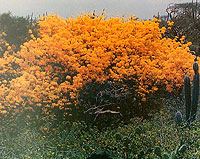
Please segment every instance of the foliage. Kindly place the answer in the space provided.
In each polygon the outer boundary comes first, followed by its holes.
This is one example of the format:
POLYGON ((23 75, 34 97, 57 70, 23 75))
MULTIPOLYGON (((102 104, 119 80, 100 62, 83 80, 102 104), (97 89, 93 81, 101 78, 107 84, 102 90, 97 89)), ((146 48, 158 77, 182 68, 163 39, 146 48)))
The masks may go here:
POLYGON ((199 132, 200 134, 199 123, 197 121, 192 124, 190 129, 181 127, 182 126, 177 127, 172 117, 168 115, 169 113, 163 110, 154 116, 156 117, 149 121, 143 121, 139 118, 132 119, 132 122, 127 125, 120 123, 118 128, 113 129, 108 127, 108 128, 101 131, 94 127, 90 127, 83 122, 69 122, 64 120, 55 125, 55 120, 58 120, 51 115, 47 116, 43 116, 38 112, 26 111, 24 114, 20 113, 16 116, 8 116, 1 119, 0 133, 1 145, 1 150, 0 157, 5 159, 24 158, 33 158, 38 159, 42 158, 55 159, 63 158, 78 159, 82 159, 90 156, 94 153, 99 153, 101 150, 109 153, 113 159, 136 158, 153 159, 157 158, 161 155, 166 157, 167 156, 173 155, 179 158, 198 158, 200 154, 200 147, 199 132))
POLYGON ((200 31, 199 27, 200 23, 200 3, 196 1, 197 2, 192 2, 194 1, 187 3, 182 3, 170 4, 167 8, 166 10, 168 15, 166 16, 168 17, 163 16, 161 17, 162 21, 161 26, 167 26, 167 21, 165 20, 170 20, 174 22, 173 28, 172 26, 170 31, 169 29, 166 35, 168 36, 166 37, 182 37, 183 35, 185 36, 185 40, 188 41, 192 42, 193 44, 191 47, 191 49, 197 53, 199 56, 199 51, 200 51, 199 47, 200 43, 199 38, 200 40, 200 31))
MULTIPOLYGON (((135 90, 137 90, 137 83, 131 80, 112 81, 110 80, 101 84, 94 82, 89 83, 84 86, 80 91, 78 95, 78 111, 79 116, 76 116, 77 119, 84 120, 88 124, 95 125, 99 128, 103 128, 109 126, 116 127, 120 121, 124 121, 125 123, 129 123, 130 119, 137 116, 147 119, 151 118, 154 113, 159 110, 163 105, 160 98, 162 93, 166 91, 164 90, 147 95, 145 100, 139 96, 135 90)), ((72 114, 73 116, 77 114, 72 114)))
MULTIPOLYGON (((15 50, 18 50, 23 43, 31 39, 32 34, 37 35, 37 24, 36 19, 33 18, 33 16, 22 17, 14 16, 9 12, 8 13, 4 13, 0 15, 0 32, 6 33, 5 39, 9 45, 10 44, 15 50)), ((6 50, 5 48, 4 52, 6 50)))
POLYGON ((133 81, 137 86, 134 92, 138 92, 138 97, 146 102, 148 95, 165 89, 170 92, 176 91, 178 92, 182 89, 184 75, 187 71, 191 75, 191 65, 193 58, 188 52, 190 43, 179 42, 175 39, 166 38, 162 38, 165 28, 159 28, 159 23, 156 19, 143 21, 143 20, 116 18, 105 19, 105 16, 98 16, 84 15, 76 18, 70 18, 66 19, 56 16, 49 16, 41 18, 39 22, 39 28, 40 38, 35 38, 23 44, 20 51, 11 55, 8 53, 0 60, 2 64, 0 73, 3 78, 1 78, 0 95, 1 108, 5 111, 11 107, 16 108, 32 105, 54 107, 59 107, 65 110, 73 103, 77 104, 77 97, 81 89, 87 84, 91 82, 103 83, 110 80, 117 81, 133 81), (12 74, 12 77, 7 78, 5 74, 12 74))
POLYGON ((2 57, 4 52, 5 52, 5 50, 9 49, 7 48, 11 49, 5 38, 6 34, 5 32, 1 32, 0 35, 0 57, 2 57))

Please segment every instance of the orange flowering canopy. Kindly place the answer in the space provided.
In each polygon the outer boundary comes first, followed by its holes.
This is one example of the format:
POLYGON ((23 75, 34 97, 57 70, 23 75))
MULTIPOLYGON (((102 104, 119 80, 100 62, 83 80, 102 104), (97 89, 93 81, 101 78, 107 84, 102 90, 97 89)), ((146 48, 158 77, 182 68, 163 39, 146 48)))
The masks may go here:
POLYGON ((9 73, 16 76, 9 78, 0 78, 0 105, 2 110, 6 109, 10 106, 15 107, 29 105, 45 105, 58 106, 65 109, 72 101, 76 102, 76 97, 78 92, 83 86, 89 82, 96 81, 102 83, 107 80, 119 80, 123 79, 134 80, 138 82, 139 87, 137 91, 142 95, 154 92, 158 90, 162 85, 169 91, 173 91, 174 88, 181 88, 184 76, 187 71, 191 75, 191 66, 193 62, 193 57, 189 53, 189 47, 190 43, 177 42, 177 39, 162 38, 165 28, 159 28, 159 23, 156 19, 150 20, 137 20, 133 18, 128 19, 118 18, 111 18, 106 20, 104 16, 92 17, 89 15, 85 15, 74 18, 69 18, 65 19, 58 16, 51 15, 40 19, 39 24, 40 38, 35 38, 23 44, 20 51, 12 55, 6 54, 0 61, 1 65, 0 70, 0 76, 9 73))

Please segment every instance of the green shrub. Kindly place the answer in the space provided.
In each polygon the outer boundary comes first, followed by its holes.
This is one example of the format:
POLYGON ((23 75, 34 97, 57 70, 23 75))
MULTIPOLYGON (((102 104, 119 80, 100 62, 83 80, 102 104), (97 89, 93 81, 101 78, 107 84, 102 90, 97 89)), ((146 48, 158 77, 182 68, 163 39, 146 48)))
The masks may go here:
POLYGON ((190 158, 194 157, 198 158, 200 153, 200 140, 199 136, 200 132, 200 123, 196 120, 190 128, 184 128, 180 126, 177 126, 175 122, 168 112, 164 111, 161 111, 157 114, 155 114, 154 118, 150 120, 143 120, 139 118, 133 118, 129 124, 119 123, 117 128, 106 127, 102 132, 95 127, 92 127, 83 122, 73 122, 63 121, 56 125, 55 126, 53 117, 32 115, 26 112, 25 116, 21 115, 12 118, 10 117, 1 119, 0 134, 1 144, 2 150, 1 148, 0 158, 32 158, 36 159, 43 158, 58 159, 56 158, 83 159, 88 157, 93 153, 104 151, 108 152, 113 159, 136 158, 142 158, 154 159, 160 156, 172 155, 177 151, 182 152, 175 155, 181 158, 190 158))

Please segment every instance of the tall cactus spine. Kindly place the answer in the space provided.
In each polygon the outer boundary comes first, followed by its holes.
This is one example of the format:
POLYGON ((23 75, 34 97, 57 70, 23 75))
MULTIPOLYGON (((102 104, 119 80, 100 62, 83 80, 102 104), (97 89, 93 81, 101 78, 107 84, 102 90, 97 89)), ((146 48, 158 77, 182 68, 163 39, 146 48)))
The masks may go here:
POLYGON ((185 76, 184 81, 184 92, 185 100, 186 114, 186 121, 189 121, 190 120, 191 108, 191 84, 189 76, 185 76))

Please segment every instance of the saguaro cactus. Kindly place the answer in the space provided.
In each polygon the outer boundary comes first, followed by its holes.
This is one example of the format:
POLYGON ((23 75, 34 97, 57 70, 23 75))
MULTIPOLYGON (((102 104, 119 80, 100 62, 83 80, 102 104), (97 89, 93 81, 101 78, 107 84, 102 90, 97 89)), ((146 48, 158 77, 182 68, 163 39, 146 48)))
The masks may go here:
POLYGON ((198 105, 199 93, 199 67, 197 62, 195 61, 193 65, 194 73, 195 73, 193 77, 193 81, 192 96, 192 100, 191 115, 191 120, 194 121, 196 117, 197 109, 198 105))
POLYGON ((184 83, 185 102, 186 110, 186 121, 189 122, 194 121, 196 117, 197 110, 199 97, 199 68, 196 58, 195 61, 193 65, 193 69, 195 74, 194 74, 193 78, 192 95, 191 94, 191 89, 190 78, 187 76, 185 76, 184 83))
POLYGON ((189 76, 185 76, 184 81, 184 90, 185 100, 186 114, 186 121, 189 121, 191 112, 191 85, 189 76))

